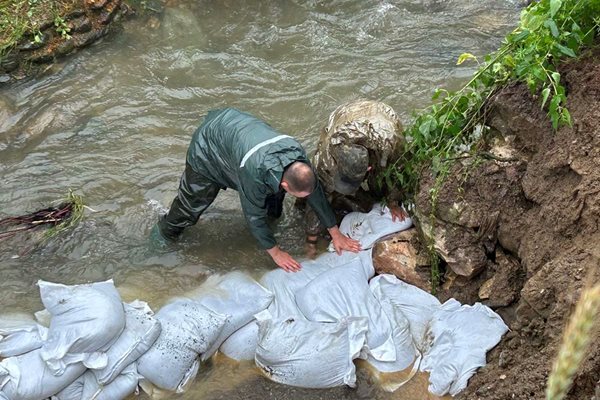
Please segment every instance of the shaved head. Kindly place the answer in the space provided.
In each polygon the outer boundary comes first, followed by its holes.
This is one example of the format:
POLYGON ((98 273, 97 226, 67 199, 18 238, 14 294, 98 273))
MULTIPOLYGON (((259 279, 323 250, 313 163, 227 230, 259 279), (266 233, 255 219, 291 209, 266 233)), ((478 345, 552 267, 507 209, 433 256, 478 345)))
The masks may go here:
POLYGON ((296 161, 289 165, 285 170, 281 181, 287 183, 288 191, 299 193, 312 193, 316 185, 316 176, 312 169, 307 163, 296 161))

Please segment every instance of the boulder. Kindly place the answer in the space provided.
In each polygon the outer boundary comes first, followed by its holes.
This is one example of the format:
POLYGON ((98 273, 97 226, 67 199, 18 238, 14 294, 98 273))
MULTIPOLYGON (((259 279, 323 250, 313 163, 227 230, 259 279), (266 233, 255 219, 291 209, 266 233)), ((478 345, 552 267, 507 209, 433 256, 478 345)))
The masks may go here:
POLYGON ((430 263, 426 252, 419 239, 417 230, 413 228, 399 233, 386 240, 377 243, 374 248, 373 255, 373 263, 377 274, 391 274, 403 281, 418 287, 428 292, 431 292, 430 268, 429 270, 430 263))

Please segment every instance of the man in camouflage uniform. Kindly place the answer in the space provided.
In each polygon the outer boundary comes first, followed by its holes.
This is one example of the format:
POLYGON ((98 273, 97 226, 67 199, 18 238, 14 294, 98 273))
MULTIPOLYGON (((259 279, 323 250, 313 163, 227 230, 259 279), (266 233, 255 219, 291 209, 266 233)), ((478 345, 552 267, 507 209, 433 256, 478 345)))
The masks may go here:
MULTIPOLYGON (((339 218, 352 211, 368 212, 376 202, 384 201, 390 209, 394 220, 403 220, 407 215, 400 205, 401 193, 396 187, 388 187, 377 179, 385 168, 397 159, 404 146, 403 130, 400 120, 392 108, 382 102, 359 100, 339 106, 330 116, 327 126, 322 131, 313 163, 320 182, 331 205, 339 218)), ((313 253, 318 237, 324 230, 315 212, 309 205, 305 205, 307 242, 309 246, 309 252, 313 253)))

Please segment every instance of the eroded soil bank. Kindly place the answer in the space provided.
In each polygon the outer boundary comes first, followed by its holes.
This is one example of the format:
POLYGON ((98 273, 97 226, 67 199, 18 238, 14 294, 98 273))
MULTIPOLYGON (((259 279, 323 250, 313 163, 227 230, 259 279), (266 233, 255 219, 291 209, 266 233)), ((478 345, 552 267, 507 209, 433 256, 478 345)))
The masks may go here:
MULTIPOLYGON (((446 269, 445 281, 440 291, 442 300, 453 296, 462 302, 482 301, 501 314, 511 329, 499 345, 488 354, 488 365, 476 374, 461 399, 543 399, 547 379, 567 319, 588 279, 600 280, 600 49, 595 49, 581 58, 564 64, 560 71, 568 92, 568 105, 574 124, 554 131, 538 99, 533 97, 524 85, 508 87, 496 95, 489 105, 487 123, 491 128, 490 137, 482 150, 486 157, 478 163, 469 158, 455 160, 451 172, 441 188, 435 210, 431 205, 430 190, 434 185, 434 178, 428 174, 423 177, 415 205, 420 228, 426 235, 432 223, 436 249, 443 259, 446 269)), ((568 399, 600 399, 600 327, 596 326, 588 354, 576 377, 568 399)))

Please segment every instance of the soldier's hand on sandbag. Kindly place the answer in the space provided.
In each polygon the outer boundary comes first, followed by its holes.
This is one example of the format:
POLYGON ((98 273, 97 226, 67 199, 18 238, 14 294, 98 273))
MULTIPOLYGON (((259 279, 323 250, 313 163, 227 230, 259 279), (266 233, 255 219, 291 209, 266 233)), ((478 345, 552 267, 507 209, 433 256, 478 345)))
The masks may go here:
POLYGON ((328 230, 331 236, 332 240, 333 247, 335 248, 337 254, 340 255, 344 250, 353 252, 355 253, 361 250, 361 246, 360 242, 342 234, 337 226, 333 227, 328 230))
POLYGON ((281 268, 288 272, 297 272, 301 270, 301 265, 291 256, 286 252, 280 249, 279 245, 267 250, 267 251, 272 258, 275 263, 281 268))
POLYGON ((388 207, 392 216, 392 221, 398 221, 400 222, 405 220, 408 216, 407 212, 400 206, 394 205, 396 206, 389 205, 388 207))

